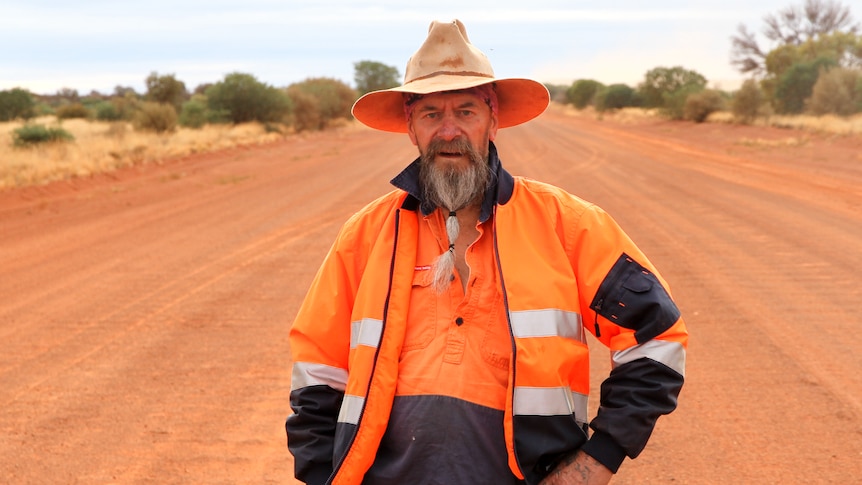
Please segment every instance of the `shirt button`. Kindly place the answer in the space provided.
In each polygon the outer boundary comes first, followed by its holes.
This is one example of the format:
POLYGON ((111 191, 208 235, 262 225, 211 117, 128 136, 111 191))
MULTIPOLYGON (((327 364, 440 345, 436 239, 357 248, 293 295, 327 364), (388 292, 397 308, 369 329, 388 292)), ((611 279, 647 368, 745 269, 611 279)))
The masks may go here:
POLYGON ((459 326, 463 324, 464 322, 463 318, 461 317, 457 317, 455 321, 455 323, 459 326))

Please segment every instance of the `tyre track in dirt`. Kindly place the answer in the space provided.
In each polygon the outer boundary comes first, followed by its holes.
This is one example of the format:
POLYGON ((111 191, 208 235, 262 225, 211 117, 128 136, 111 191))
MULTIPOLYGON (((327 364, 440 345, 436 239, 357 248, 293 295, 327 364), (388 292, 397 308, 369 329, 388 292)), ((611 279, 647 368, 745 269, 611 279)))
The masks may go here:
MULTIPOLYGON (((291 483, 292 463, 284 445, 283 419, 288 412, 290 361, 286 333, 308 286, 342 222, 362 205, 391 189, 387 181, 416 155, 406 138, 356 127, 129 170, 93 179, 0 193, 0 338, 5 343, 0 359, 0 469, 8 483, 291 483)), ((533 123, 500 131, 497 141, 505 167, 515 173, 554 183, 607 209, 647 252, 670 283, 692 333, 687 382, 677 412, 661 420, 643 456, 624 465, 615 484, 676 481, 684 483, 851 482, 862 473, 862 393, 859 321, 862 226, 862 144, 855 138, 832 138, 779 130, 657 122, 622 124, 563 115, 551 110, 533 123), (789 138, 806 140, 799 147, 777 143, 789 138), (764 147, 739 140, 778 141, 764 147)), ((592 353, 595 410, 599 379, 608 372, 608 352, 597 344, 592 353)))

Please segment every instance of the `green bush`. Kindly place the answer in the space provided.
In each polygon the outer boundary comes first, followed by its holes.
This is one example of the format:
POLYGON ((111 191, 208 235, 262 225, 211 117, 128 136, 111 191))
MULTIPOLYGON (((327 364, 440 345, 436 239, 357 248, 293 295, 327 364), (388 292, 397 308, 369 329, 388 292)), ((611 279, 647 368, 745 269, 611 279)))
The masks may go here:
POLYGON ((27 124, 14 130, 12 134, 13 140, 13 145, 17 147, 26 147, 44 143, 71 141, 75 138, 67 131, 60 127, 47 127, 43 125, 31 124, 27 124))
POLYGON ((170 132, 175 130, 178 122, 178 116, 176 111, 172 105, 164 103, 148 102, 142 102, 135 113, 133 123, 136 129, 144 131, 152 131, 158 133, 170 132))
POLYGON ((578 109, 583 109, 588 106, 594 104, 594 100, 598 92, 605 87, 602 83, 594 80, 589 80, 583 79, 575 81, 566 93, 567 100, 578 109))
POLYGON ((595 105, 597 110, 601 112, 628 107, 638 106, 640 104, 639 99, 635 90, 629 86, 624 84, 612 84, 598 91, 595 98, 595 105))
POLYGON ((202 128, 208 121, 207 116, 208 112, 206 100, 196 96, 182 105, 181 111, 179 117, 179 124, 182 126, 192 128, 202 128))
POLYGON ((10 90, 0 91, 0 121, 9 121, 17 119, 31 119, 35 114, 35 102, 32 95, 28 91, 18 88, 14 88, 10 90))
POLYGON ((820 74, 820 75, 812 90, 812 95, 807 104, 809 112, 815 115, 834 114, 841 116, 848 116, 859 112, 862 105, 862 71, 840 68, 836 68, 820 74))
POLYGON ((118 121, 122 119, 122 115, 115 104, 109 101, 102 101, 94 106, 96 119, 102 121, 118 121))
POLYGON ((290 99, 280 90, 260 82, 253 75, 236 72, 225 76, 224 80, 210 86, 206 91, 207 106, 213 114, 223 115, 229 121, 236 124, 253 121, 265 122, 280 122, 290 113, 291 108, 290 99))
POLYGON ((91 115, 91 111, 78 101, 74 103, 68 104, 59 107, 55 110, 55 114, 59 120, 79 118, 88 119, 91 115))
POLYGON ((288 91, 297 90, 313 96, 317 101, 317 108, 320 116, 319 129, 323 129, 332 121, 339 118, 352 119, 351 108, 357 97, 357 93, 347 85, 335 79, 327 78, 310 78, 302 82, 290 85, 288 91))
POLYGON ((688 96, 684 104, 683 115, 684 119, 700 123, 705 121, 710 114, 721 110, 724 106, 724 100, 721 93, 715 90, 705 90, 700 92, 694 93, 688 96))
POLYGON ((744 124, 750 124, 760 115, 766 100, 765 96, 757 81, 750 79, 745 81, 737 92, 733 96, 731 102, 731 110, 736 120, 744 124))
POLYGON ((663 107, 661 111, 664 115, 673 120, 678 120, 685 119, 685 108, 688 98, 693 95, 703 91, 703 86, 689 85, 672 92, 664 93, 664 98, 663 107))

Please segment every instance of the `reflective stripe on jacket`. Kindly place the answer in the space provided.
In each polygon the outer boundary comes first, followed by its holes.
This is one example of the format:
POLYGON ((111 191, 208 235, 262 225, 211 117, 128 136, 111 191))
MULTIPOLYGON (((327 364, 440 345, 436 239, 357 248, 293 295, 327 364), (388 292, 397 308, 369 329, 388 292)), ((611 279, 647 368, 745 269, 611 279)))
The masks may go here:
MULTIPOLYGON (((644 255, 605 212, 553 186, 507 174, 494 154, 498 184, 494 209, 497 264, 508 316, 514 356, 505 411, 504 428, 511 471, 529 483, 537 483, 566 455, 581 448, 615 471, 625 456, 635 457, 643 449, 658 417, 673 410, 683 381, 687 336, 683 322, 660 277, 644 255), (614 368, 602 387, 601 409, 590 425, 594 432, 588 442, 586 430, 589 387, 589 358, 584 328, 610 348, 614 368)), ((287 420, 288 445, 295 458, 297 477, 309 483, 358 484, 374 460, 378 445, 386 428, 394 395, 415 263, 419 201, 402 190, 395 190, 356 213, 344 226, 319 271, 291 329, 290 341, 294 366, 291 388, 292 415, 287 420)))

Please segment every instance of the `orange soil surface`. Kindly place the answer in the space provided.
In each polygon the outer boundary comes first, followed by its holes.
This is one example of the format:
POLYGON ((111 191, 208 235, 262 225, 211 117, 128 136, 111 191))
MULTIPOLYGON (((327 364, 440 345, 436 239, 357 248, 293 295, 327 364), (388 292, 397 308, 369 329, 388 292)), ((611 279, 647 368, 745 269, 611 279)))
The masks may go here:
MULTIPOLYGON (((292 483, 292 461, 286 449, 283 422, 287 412, 291 361, 286 335, 302 297, 341 223, 363 204, 389 190, 388 180, 416 155, 406 137, 357 128, 292 138, 266 146, 236 149, 121 171, 110 175, 0 192, 0 483, 292 483)), ((511 172, 554 183, 607 209, 648 253, 670 283, 692 333, 686 382, 677 412, 662 419, 642 456, 624 464, 614 483, 851 483, 862 475, 862 139, 756 127, 648 121, 625 123, 548 112, 534 122, 499 132, 498 144, 504 164, 511 172)), ((594 345, 594 389, 608 370, 607 351, 594 345)))

